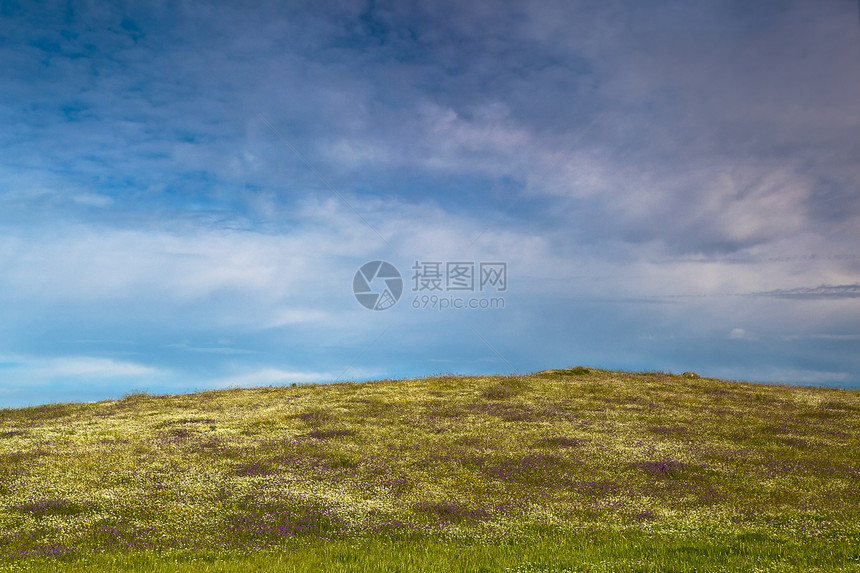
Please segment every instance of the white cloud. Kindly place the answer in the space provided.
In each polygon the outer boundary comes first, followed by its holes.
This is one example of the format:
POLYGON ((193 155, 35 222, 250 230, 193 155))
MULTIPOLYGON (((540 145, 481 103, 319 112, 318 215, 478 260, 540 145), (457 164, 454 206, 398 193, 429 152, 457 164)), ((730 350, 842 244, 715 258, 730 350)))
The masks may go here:
POLYGON ((36 378, 60 378, 71 377, 87 379, 98 378, 154 377, 165 373, 159 369, 132 362, 93 357, 79 356, 75 357, 50 358, 43 361, 31 359, 20 366, 25 370, 27 376, 32 376, 36 378))
POLYGON ((304 371, 288 370, 277 368, 262 368, 216 379, 209 382, 209 387, 216 388, 224 388, 251 387, 297 383, 323 383, 337 381, 360 380, 378 376, 384 371, 376 370, 368 370, 364 368, 354 369, 350 368, 340 371, 304 371))
POLYGON ((48 356, 44 357, 15 355, 0 356, 0 363, 2 367, 4 387, 13 394, 27 388, 49 387, 55 385, 79 384, 84 387, 93 385, 102 386, 106 384, 121 383, 137 380, 155 383, 162 381, 173 374, 169 370, 136 362, 91 356, 48 356))
POLYGON ((212 388, 251 387, 303 382, 316 382, 333 379, 332 373, 320 372, 311 372, 291 371, 274 368, 264 368, 262 369, 218 379, 211 382, 212 388))

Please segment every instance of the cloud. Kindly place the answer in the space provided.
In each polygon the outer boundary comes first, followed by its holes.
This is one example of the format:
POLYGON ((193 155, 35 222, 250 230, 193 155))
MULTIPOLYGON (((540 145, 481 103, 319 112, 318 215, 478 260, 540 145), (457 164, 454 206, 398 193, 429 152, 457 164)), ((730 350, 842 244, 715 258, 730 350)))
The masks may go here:
POLYGON ((104 399, 122 394, 136 387, 169 384, 175 374, 167 368, 139 362, 84 355, 56 356, 6 355, 0 357, 0 371, 2 375, 2 386, 0 390, 3 406, 15 406, 71 400, 104 399))
POLYGON ((860 334, 850 334, 828 333, 811 333, 813 334, 799 335, 789 335, 785 337, 788 340, 819 340, 845 342, 860 341, 860 334))
POLYGON ((860 284, 852 284, 850 285, 841 285, 835 286, 825 285, 809 288, 776 289, 771 291, 755 293, 758 296, 762 296, 786 299, 803 300, 836 300, 860 298, 860 284))
POLYGON ((267 368, 211 381, 212 386, 216 388, 251 387, 270 385, 281 385, 289 383, 300 382, 310 383, 333 378, 332 373, 304 372, 288 371, 271 368, 267 368))
MULTIPOLYGON (((345 372, 298 371, 273 368, 263 368, 210 381, 209 385, 214 388, 242 388, 275 385, 273 386, 295 383, 324 383, 334 381, 340 381, 345 372)), ((344 380, 368 379, 379 375, 381 371, 368 371, 360 368, 357 372, 350 369, 349 377, 344 380)))
POLYGON ((258 354, 258 351, 251 350, 220 345, 216 346, 193 346, 186 340, 181 342, 167 345, 168 348, 179 350, 187 352, 227 355, 235 355, 258 354))
POLYGON ((163 374, 159 369, 135 363, 96 357, 77 356, 73 357, 53 358, 39 360, 30 358, 22 362, 5 363, 8 368, 25 369, 27 377, 42 378, 65 378, 70 377, 84 379, 88 381, 94 379, 137 377, 155 377, 163 374))
MULTIPOLYGON (((560 212, 573 223, 563 237, 583 244, 622 239, 633 246, 655 241, 672 254, 734 253, 764 246, 776 249, 785 238, 812 230, 831 235, 838 229, 856 242, 852 227, 860 211, 849 190, 858 176, 845 117, 854 117, 852 58, 843 47, 856 26, 841 26, 839 7, 794 2, 779 10, 767 5, 743 15, 717 1, 689 5, 670 1, 648 10, 617 3, 543 3, 492 9, 481 1, 472 6, 444 3, 356 9, 263 6, 255 12, 229 4, 154 11, 80 10, 70 25, 85 28, 75 40, 52 31, 57 50, 29 49, 30 59, 42 55, 64 72, 62 84, 46 75, 32 92, 59 86, 85 101, 94 118, 67 129, 61 121, 46 123, 43 116, 23 115, 28 137, 8 151, 67 168, 62 188, 77 187, 74 197, 85 197, 92 178, 114 189, 113 196, 79 204, 84 211, 113 201, 113 212, 148 210, 133 196, 151 196, 161 208, 226 218, 243 225, 273 186, 282 198, 296 195, 295 180, 318 190, 322 185, 256 116, 261 111, 321 172, 335 177, 335 187, 398 193, 392 171, 408 169, 416 177, 508 177, 535 199, 549 200, 541 217, 560 212), (87 46, 120 48, 119 65, 97 49, 88 58, 106 67, 97 75, 72 55, 87 46), (253 189, 239 197, 230 188, 250 183, 253 189), (133 21, 140 31, 123 29, 123 22, 133 21)), ((63 99, 49 89, 44 101, 60 115, 63 99)), ((512 198, 486 204, 501 210, 512 198)), ((24 75, 26 59, 16 62, 24 75)), ((53 16, 42 27, 51 30, 53 16)))

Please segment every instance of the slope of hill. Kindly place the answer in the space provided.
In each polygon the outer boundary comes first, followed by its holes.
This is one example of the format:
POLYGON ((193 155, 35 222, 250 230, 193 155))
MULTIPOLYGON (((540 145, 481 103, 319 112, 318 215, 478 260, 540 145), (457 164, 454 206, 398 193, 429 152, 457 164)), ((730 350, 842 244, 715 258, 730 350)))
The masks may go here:
POLYGON ((0 412, 0 564, 15 568, 54 565, 72 568, 102 566, 135 570, 235 570, 224 564, 275 570, 420 570, 618 571, 709 570, 860 570, 860 392, 749 384, 656 373, 638 374, 574 368, 514 377, 435 377, 413 380, 228 390, 173 396, 130 395, 121 400, 86 404, 59 404, 0 412))

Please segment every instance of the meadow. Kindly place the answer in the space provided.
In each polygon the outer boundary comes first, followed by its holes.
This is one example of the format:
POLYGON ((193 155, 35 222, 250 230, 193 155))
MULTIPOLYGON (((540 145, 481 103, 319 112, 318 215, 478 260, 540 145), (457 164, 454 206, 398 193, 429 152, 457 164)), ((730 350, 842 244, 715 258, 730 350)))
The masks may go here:
POLYGON ((115 401, 57 404, 0 411, 0 569, 22 571, 499 571, 522 572, 699 571, 860 571, 860 391, 741 383, 662 373, 627 373, 578 367, 510 377, 441 376, 418 379, 227 390, 163 396, 135 393, 115 401))

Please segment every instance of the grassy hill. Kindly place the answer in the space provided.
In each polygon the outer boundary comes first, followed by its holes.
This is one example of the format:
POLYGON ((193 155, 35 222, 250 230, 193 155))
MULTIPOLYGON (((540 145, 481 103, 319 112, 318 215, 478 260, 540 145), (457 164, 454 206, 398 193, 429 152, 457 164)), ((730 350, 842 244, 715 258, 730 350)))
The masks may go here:
POLYGON ((119 401, 0 410, 0 566, 12 569, 203 571, 265 570, 278 571, 860 571, 860 393, 842 390, 745 384, 660 373, 638 374, 574 368, 514 377, 435 377, 412 380, 227 390, 174 396, 130 395, 119 401))

